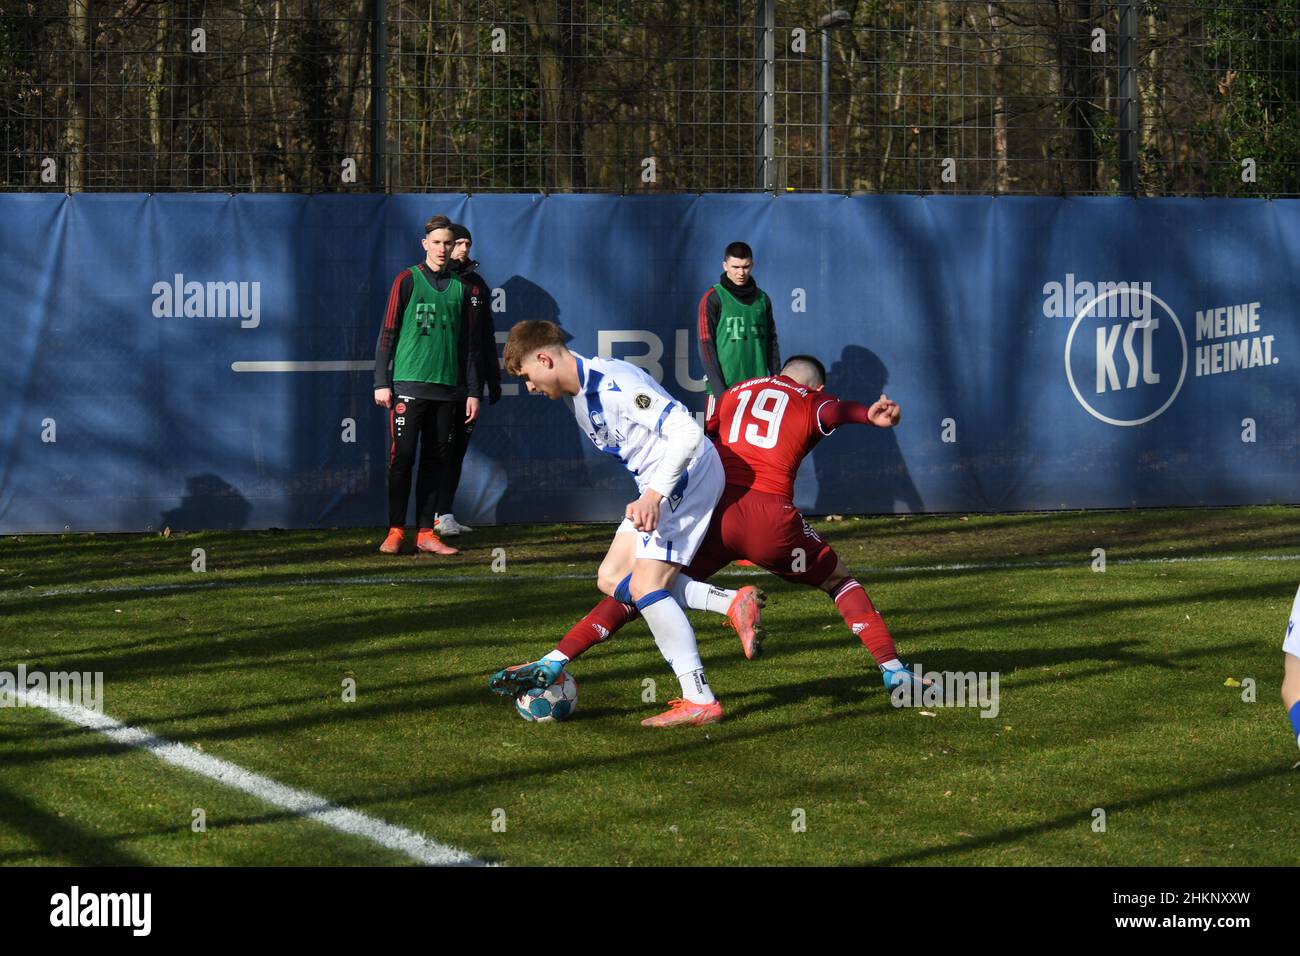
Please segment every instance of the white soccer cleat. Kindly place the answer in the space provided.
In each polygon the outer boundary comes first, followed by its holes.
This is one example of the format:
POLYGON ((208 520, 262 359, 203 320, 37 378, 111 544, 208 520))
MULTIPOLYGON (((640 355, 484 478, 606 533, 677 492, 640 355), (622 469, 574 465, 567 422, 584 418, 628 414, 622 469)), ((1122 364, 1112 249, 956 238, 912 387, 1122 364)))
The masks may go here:
POLYGON ((464 532, 472 532, 472 528, 457 522, 453 514, 449 513, 448 514, 440 515, 435 522, 434 529, 436 533, 443 537, 457 535, 464 532))

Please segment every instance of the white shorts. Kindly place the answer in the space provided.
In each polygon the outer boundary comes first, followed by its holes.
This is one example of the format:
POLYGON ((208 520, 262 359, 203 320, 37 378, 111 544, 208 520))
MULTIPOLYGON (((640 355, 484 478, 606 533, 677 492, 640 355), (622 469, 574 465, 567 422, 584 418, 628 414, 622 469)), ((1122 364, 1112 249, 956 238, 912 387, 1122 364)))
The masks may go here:
POLYGON ((636 558, 657 560, 685 566, 690 564, 706 537, 715 507, 725 487, 725 474, 719 456, 711 441, 703 439, 701 443, 702 452, 689 464, 673 495, 661 502, 657 527, 652 533, 638 532, 630 520, 625 518, 617 529, 616 534, 628 533, 635 534, 637 539, 636 558))
POLYGON ((1284 652, 1300 658, 1300 590, 1299 588, 1291 610, 1283 645, 1284 652))

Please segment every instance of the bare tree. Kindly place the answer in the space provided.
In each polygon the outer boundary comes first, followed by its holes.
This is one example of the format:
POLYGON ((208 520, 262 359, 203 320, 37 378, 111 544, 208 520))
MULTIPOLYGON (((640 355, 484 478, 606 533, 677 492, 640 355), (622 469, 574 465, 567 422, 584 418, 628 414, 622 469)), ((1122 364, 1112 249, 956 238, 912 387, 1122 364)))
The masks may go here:
POLYGON ((72 77, 68 97, 69 113, 65 133, 65 143, 67 151, 67 190, 76 192, 86 189, 88 174, 88 144, 90 120, 90 92, 93 62, 94 28, 90 0, 68 0, 68 19, 71 42, 71 57, 72 77))

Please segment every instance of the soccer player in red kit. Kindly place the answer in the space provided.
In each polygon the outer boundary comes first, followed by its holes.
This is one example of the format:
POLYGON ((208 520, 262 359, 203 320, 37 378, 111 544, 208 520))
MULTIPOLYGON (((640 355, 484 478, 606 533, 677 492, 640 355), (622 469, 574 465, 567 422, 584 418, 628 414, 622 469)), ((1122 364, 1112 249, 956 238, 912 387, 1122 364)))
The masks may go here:
MULTIPOLYGON (((854 579, 832 548, 812 529, 793 504, 794 480, 801 461, 818 442, 844 424, 867 424, 888 429, 899 423, 900 407, 883 395, 871 406, 838 399, 824 392, 825 368, 816 358, 800 355, 789 358, 778 375, 746 380, 725 390, 719 402, 718 450, 726 473, 726 487, 714 511, 710 532, 685 574, 703 582, 733 560, 743 558, 784 579, 818 588, 828 593, 849 629, 872 653, 887 689, 918 679, 901 661, 884 620, 859 582, 854 579)), ((602 589, 611 594, 570 630, 554 651, 542 660, 506 669, 491 676, 489 686, 501 693, 517 693, 530 687, 549 686, 569 662, 637 616, 634 608, 604 582, 612 576, 602 567, 602 589)), ((739 629, 746 658, 754 659, 761 652, 761 629, 739 629)))

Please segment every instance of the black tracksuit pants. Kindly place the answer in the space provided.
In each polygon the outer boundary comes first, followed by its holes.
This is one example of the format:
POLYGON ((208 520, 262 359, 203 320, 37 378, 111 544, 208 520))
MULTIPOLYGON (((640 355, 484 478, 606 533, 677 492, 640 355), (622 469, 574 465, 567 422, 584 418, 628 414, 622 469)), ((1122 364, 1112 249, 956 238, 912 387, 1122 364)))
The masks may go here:
POLYGON ((437 515, 450 512, 460 471, 460 438, 465 412, 465 400, 438 400, 395 396, 390 413, 391 438, 388 477, 389 527, 405 527, 411 487, 411 473, 416 464, 416 528, 431 528, 437 515))

